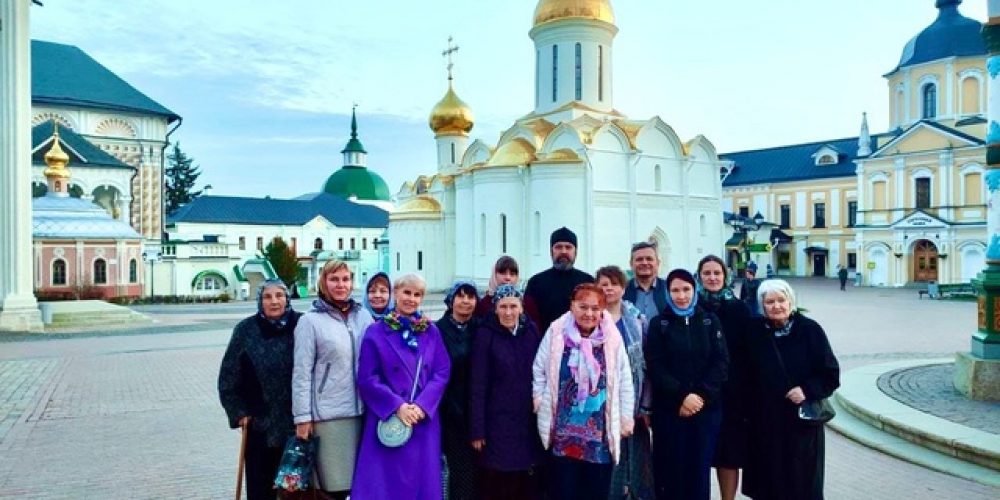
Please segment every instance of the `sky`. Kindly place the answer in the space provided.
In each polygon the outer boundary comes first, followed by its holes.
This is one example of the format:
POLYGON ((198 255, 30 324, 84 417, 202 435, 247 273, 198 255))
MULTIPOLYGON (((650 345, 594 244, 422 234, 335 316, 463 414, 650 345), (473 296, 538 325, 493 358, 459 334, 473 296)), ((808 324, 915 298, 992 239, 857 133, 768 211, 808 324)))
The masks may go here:
MULTIPOLYGON (((434 140, 427 123, 428 114, 447 89, 445 61, 441 53, 452 35, 460 48, 455 57, 455 90, 477 117, 471 136, 494 146, 502 132, 533 108, 534 48, 528 35, 536 0, 387 0, 349 1, 184 0, 122 2, 118 0, 44 0, 44 7, 31 9, 31 38, 78 46, 147 95, 184 118, 172 138, 202 169, 199 185, 212 185, 214 195, 291 197, 320 190, 327 177, 342 165, 340 152, 349 137, 350 109, 357 103, 360 137, 368 153, 368 166, 383 176, 394 194, 406 180, 437 171, 434 140)), ((660 116, 686 141, 701 133, 722 153, 855 136, 864 111, 873 133, 888 130, 889 94, 882 75, 896 67, 905 42, 935 20, 934 0, 770 0, 612 0, 619 32, 614 42, 614 107, 634 120, 660 116)), ((960 9, 965 16, 986 21, 986 0, 965 1, 960 9)))

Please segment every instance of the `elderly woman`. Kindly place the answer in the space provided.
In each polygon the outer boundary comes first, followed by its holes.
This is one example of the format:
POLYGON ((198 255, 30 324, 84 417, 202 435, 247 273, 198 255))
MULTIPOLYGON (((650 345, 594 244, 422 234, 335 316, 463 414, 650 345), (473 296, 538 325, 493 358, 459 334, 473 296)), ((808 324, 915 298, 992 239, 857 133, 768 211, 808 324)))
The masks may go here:
POLYGON ((364 306, 375 320, 381 320, 393 307, 391 292, 391 284, 388 275, 383 272, 378 272, 369 279, 366 285, 365 292, 362 301, 364 306))
POLYGON ((469 407, 471 444, 480 454, 481 471, 477 498, 503 500, 515 498, 529 500, 541 498, 541 493, 538 468, 543 460, 543 450, 536 431, 531 392, 532 366, 541 337, 534 323, 523 314, 522 295, 511 283, 497 286, 493 296, 495 312, 483 321, 473 339, 469 407))
POLYGON ((648 423, 648 413, 641 410, 644 405, 648 411, 648 387, 645 381, 645 367, 643 350, 646 338, 647 320, 633 304, 623 298, 627 278, 624 272, 616 265, 599 268, 595 274, 596 283, 604 292, 606 303, 606 311, 622 336, 628 357, 632 377, 635 387, 635 429, 633 435, 622 440, 621 449, 621 459, 613 472, 610 499, 634 498, 643 499, 653 497, 653 477, 651 457, 651 444, 648 423), (646 402, 641 401, 645 395, 646 402))
POLYGON ((744 493, 756 500, 818 500, 823 498, 824 456, 824 430, 822 425, 800 420, 797 412, 801 403, 830 397, 839 384, 839 365, 824 331, 820 325, 797 310, 795 292, 785 280, 774 279, 763 282, 758 291, 758 300, 765 318, 753 323, 749 332, 748 351, 749 373, 753 374, 748 390, 750 395, 751 455, 745 470, 744 493))
MULTIPOLYGON (((519 267, 517 261, 512 257, 505 255, 499 258, 496 262, 493 269, 493 273, 490 278, 487 291, 477 305, 476 316, 482 318, 487 318, 494 315, 494 297, 497 287, 507 284, 519 288, 519 267)), ((522 305, 528 315, 533 317, 533 313, 537 311, 535 304, 526 297, 522 297, 522 305)))
POLYGON ((730 287, 729 277, 724 261, 715 255, 708 255, 699 262, 697 271, 699 304, 707 311, 716 314, 721 324, 729 356, 728 378, 722 387, 721 395, 723 410, 717 447, 713 461, 716 470, 722 500, 734 500, 739 485, 739 470, 745 465, 747 450, 747 434, 744 384, 746 376, 746 331, 752 320, 750 311, 746 303, 736 298, 730 287))
POLYGON ((221 364, 218 381, 219 396, 232 428, 241 427, 247 428, 247 444, 244 456, 246 463, 247 499, 252 500, 277 498, 272 484, 277 471, 285 441, 293 433, 291 393, 294 336, 293 332, 301 314, 292 310, 286 286, 279 280, 267 280, 258 289, 257 312, 236 325, 221 364))
POLYGON ((608 500, 613 466, 619 462, 622 438, 633 433, 635 395, 629 360, 622 337, 609 315, 605 314, 606 301, 603 291, 593 283, 576 285, 571 294, 570 311, 555 320, 545 334, 533 364, 533 396, 539 434, 543 444, 552 454, 549 488, 556 499, 593 499, 608 500))
POLYGON ((669 294, 666 308, 650 322, 646 351, 647 372, 652 388, 652 429, 654 437, 653 462, 657 499, 709 500, 710 496, 710 470, 721 419, 721 387, 727 376, 728 355, 720 323, 716 316, 698 306, 695 277, 685 269, 675 269, 668 274, 666 281, 669 294))
POLYGON ((439 330, 419 311, 425 292, 426 282, 417 274, 406 274, 394 282, 395 309, 368 329, 361 344, 358 379, 359 390, 367 411, 351 499, 358 500, 438 499, 442 497, 441 421, 438 417, 438 408, 446 388, 450 370, 450 360, 439 330), (379 440, 377 424, 395 414, 412 432, 411 437, 399 446, 390 446, 379 440))
POLYGON ((441 404, 442 446, 448 469, 448 493, 451 500, 470 500, 475 498, 475 454, 471 446, 468 427, 469 379, 470 362, 477 322, 474 315, 478 299, 478 292, 473 282, 459 281, 454 284, 445 298, 446 312, 436 323, 448 352, 451 365, 450 378, 441 404))
POLYGON ((319 486, 337 498, 346 498, 351 490, 353 470, 362 427, 364 408, 359 395, 356 381, 361 339, 364 332, 372 322, 370 314, 351 298, 353 287, 353 275, 347 263, 332 259, 324 265, 319 274, 316 287, 319 297, 312 303, 312 309, 302 317, 295 330, 295 362, 292 383, 292 406, 297 436, 304 439, 314 434, 319 437, 318 468, 319 486))

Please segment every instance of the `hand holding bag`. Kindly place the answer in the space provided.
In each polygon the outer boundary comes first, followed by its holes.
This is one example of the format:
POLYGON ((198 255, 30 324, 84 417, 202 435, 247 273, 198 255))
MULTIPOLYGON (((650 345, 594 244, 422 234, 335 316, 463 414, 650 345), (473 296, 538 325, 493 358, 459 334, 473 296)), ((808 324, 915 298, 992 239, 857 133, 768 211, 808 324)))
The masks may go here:
MULTIPOLYGON (((799 404, 797 414, 798 420, 804 424, 814 426, 821 426, 835 417, 836 413, 832 406, 826 398, 822 398, 817 400, 811 400, 807 399, 799 404)), ((788 384, 791 385, 783 359, 778 349, 773 337, 771 337, 771 344, 783 373, 788 384)))
MULTIPOLYGON (((413 428, 405 424, 396 413, 392 413, 386 420, 380 420, 377 426, 377 436, 379 440, 384 446, 392 448, 400 447, 406 444, 412 435, 413 428)), ((418 361, 410 396, 408 403, 412 403, 415 399, 420 374, 422 367, 422 356, 419 356, 418 361)))
POLYGON ((274 483, 274 488, 288 492, 295 492, 306 491, 314 487, 313 482, 313 475, 316 459, 316 452, 318 445, 319 437, 313 436, 305 441, 295 436, 291 436, 287 440, 274 483))

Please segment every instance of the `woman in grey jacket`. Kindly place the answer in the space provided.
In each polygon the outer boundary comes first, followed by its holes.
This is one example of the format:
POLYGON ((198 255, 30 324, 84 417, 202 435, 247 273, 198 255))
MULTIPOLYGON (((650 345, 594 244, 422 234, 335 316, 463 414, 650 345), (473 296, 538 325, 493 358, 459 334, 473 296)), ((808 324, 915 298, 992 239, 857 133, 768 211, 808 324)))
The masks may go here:
POLYGON ((304 439, 312 435, 319 437, 318 465, 319 486, 337 498, 346 498, 350 491, 357 450, 363 423, 363 407, 357 391, 357 360, 361 340, 367 328, 373 321, 369 312, 352 299, 353 276, 346 263, 338 260, 333 260, 326 263, 319 275, 316 288, 319 296, 310 311, 303 315, 295 329, 294 367, 292 381, 292 407, 297 436, 304 439))

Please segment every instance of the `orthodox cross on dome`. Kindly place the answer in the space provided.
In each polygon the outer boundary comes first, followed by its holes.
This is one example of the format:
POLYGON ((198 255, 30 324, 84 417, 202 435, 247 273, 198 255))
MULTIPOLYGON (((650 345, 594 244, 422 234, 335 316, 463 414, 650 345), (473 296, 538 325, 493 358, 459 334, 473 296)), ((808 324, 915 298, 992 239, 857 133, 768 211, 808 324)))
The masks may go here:
POLYGON ((460 48, 459 46, 454 44, 453 36, 448 36, 448 48, 442 52, 442 56, 446 57, 448 62, 447 66, 448 76, 449 81, 453 80, 452 71, 454 65, 453 62, 452 55, 457 52, 460 48))
POLYGON ((351 133, 351 137, 355 139, 358 137, 357 131, 356 109, 358 105, 356 102, 352 104, 352 110, 351 133))

